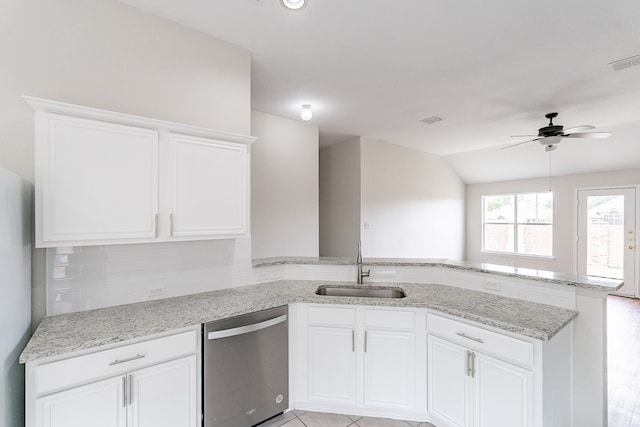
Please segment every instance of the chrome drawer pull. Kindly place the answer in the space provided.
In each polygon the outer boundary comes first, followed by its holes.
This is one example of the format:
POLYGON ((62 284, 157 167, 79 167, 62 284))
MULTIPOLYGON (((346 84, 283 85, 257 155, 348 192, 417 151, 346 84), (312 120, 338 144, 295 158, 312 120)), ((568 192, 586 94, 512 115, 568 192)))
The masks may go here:
POLYGON ((470 340, 483 344, 484 342, 482 339, 469 336, 464 333, 460 332, 458 332, 457 335, 470 340))
POLYGON ((137 355, 129 358, 123 359, 117 359, 109 363, 109 366, 117 365, 120 364, 136 360, 144 358, 146 356, 143 354, 139 354, 137 355))

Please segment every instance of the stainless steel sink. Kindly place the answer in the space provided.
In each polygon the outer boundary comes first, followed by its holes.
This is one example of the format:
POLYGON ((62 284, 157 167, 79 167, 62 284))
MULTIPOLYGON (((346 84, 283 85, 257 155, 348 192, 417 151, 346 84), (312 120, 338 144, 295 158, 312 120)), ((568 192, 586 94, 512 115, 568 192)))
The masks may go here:
POLYGON ((330 286, 322 285, 316 291, 316 295, 329 296, 360 297, 375 298, 402 298, 406 297, 406 293, 401 288, 385 287, 373 287, 351 286, 330 286))

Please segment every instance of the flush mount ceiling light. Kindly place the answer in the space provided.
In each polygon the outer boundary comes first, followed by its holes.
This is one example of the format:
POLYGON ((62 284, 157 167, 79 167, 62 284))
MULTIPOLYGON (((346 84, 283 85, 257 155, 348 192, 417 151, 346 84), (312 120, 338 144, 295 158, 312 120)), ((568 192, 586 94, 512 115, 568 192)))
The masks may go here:
POLYGON ((303 106, 302 104, 301 117, 302 119, 306 121, 310 120, 312 117, 311 105, 309 104, 304 104, 303 106))
POLYGON ((281 5, 286 9, 288 10, 295 11, 299 11, 305 8, 307 4, 307 0, 280 0, 281 5))

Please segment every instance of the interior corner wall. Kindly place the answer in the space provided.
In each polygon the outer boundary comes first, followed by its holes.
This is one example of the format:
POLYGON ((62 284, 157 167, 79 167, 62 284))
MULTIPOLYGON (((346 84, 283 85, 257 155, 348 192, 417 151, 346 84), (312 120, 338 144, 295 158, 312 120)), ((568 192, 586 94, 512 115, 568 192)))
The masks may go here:
POLYGON ((574 274, 575 238, 576 215, 575 206, 575 193, 576 189, 594 188, 612 186, 640 185, 640 169, 632 170, 572 175, 553 177, 550 182, 554 196, 553 235, 553 259, 517 256, 488 254, 482 252, 482 195, 549 191, 549 182, 547 178, 467 185, 466 222, 466 233, 467 237, 466 252, 466 258, 471 261, 507 265, 574 274))
POLYGON ((362 249, 364 257, 419 258, 435 258, 462 259, 464 255, 465 239, 465 185, 445 160, 435 155, 387 143, 362 138, 362 219, 363 223, 362 238, 362 249))
POLYGON ((277 256, 302 256, 317 257, 319 252, 319 171, 318 167, 319 135, 319 128, 311 123, 286 119, 261 112, 252 111, 252 135, 258 138, 251 148, 251 224, 252 258, 263 258, 277 256))
POLYGON ((18 363, 18 358, 31 334, 31 254, 32 236, 31 229, 32 213, 31 204, 33 188, 31 184, 12 173, 0 167, 0 244, 0 286, 2 293, 0 300, 0 362, 0 427, 24 426, 24 366, 18 363))
POLYGON ((351 257, 355 256, 360 238, 361 220, 361 148, 360 137, 320 149, 320 256, 351 257))

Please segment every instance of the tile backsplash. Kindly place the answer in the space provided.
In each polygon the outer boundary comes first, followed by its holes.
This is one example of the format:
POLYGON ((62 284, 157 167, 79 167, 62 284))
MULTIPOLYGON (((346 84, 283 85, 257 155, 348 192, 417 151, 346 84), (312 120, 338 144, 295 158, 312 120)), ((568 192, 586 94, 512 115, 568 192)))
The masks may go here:
POLYGON ((250 238, 237 239, 140 244, 49 248, 46 252, 46 316, 131 303, 245 285, 252 282, 250 238))

